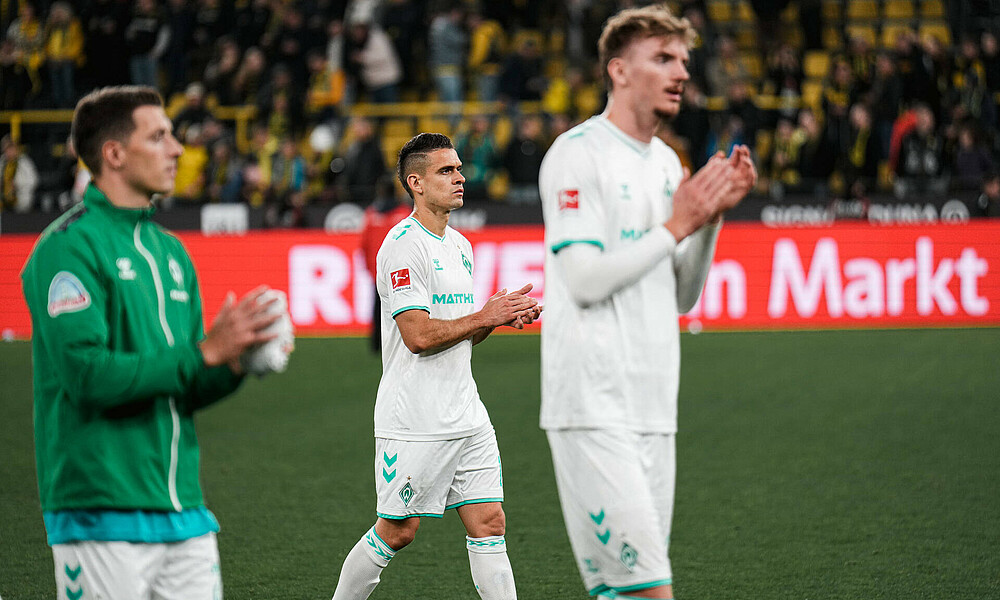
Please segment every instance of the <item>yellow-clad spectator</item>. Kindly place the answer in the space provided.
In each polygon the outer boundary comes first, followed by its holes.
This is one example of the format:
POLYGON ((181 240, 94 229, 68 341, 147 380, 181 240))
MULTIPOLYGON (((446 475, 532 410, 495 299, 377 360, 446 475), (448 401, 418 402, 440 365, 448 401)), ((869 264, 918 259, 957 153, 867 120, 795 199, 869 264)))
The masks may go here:
POLYGON ((209 160, 209 154, 204 142, 200 125, 191 125, 186 129, 183 154, 178 158, 174 197, 188 201, 202 201, 205 188, 205 168, 209 160))
POLYGON ((57 1, 52 4, 45 29, 45 58, 48 66, 53 104, 58 108, 67 108, 75 105, 76 95, 74 79, 76 69, 84 63, 84 40, 81 22, 73 15, 70 3, 63 1, 57 1))
MULTIPOLYGON (((966 36, 961 40, 953 62, 952 71, 952 81, 953 89, 959 102, 970 116, 975 119, 983 118, 985 103, 992 102, 986 84, 986 71, 980 53, 980 49, 976 39, 970 36, 966 36)), ((992 109, 986 114, 992 114, 992 109)))
POLYGON ((600 110, 602 101, 602 92, 600 87, 597 83, 587 81, 584 71, 576 67, 568 68, 564 75, 550 79, 549 84, 542 99, 543 111, 550 115, 563 114, 569 115, 574 122, 580 122, 595 114, 600 110))
POLYGON ((482 102, 491 102, 497 100, 499 80, 503 62, 506 43, 504 31, 500 23, 494 20, 484 18, 482 14, 477 11, 473 11, 469 15, 467 23, 470 33, 470 42, 468 62, 468 66, 477 94, 478 100, 482 102))
POLYGON ((267 126, 270 137, 277 139, 281 139, 292 134, 293 126, 293 119, 290 110, 288 95, 281 94, 274 96, 270 113, 267 117, 267 126))
POLYGON ((773 197, 782 197, 785 189, 797 187, 801 182, 802 176, 798 169, 800 160, 800 151, 806 140, 805 134, 797 131, 791 120, 787 118, 780 118, 775 129, 773 146, 770 156, 766 162, 765 171, 770 183, 770 190, 773 197))
POLYGON ((343 99, 345 86, 345 75, 343 71, 331 69, 325 56, 321 52, 313 51, 308 54, 308 65, 310 73, 310 80, 307 95, 307 106, 309 115, 321 121, 325 121, 337 115, 337 107, 343 99))
POLYGON ((250 143, 251 151, 248 157, 248 165, 244 173, 244 184, 243 195, 251 206, 259 207, 264 204, 267 192, 271 182, 272 168, 272 157, 278 148, 278 139, 271 136, 268 127, 265 123, 257 122, 253 127, 250 143))
POLYGON ((41 90, 41 83, 39 75, 40 68, 44 60, 44 47, 45 41, 44 28, 36 15, 34 6, 29 2, 25 1, 20 3, 18 18, 13 21, 7 31, 7 38, 13 42, 16 60, 25 70, 30 80, 31 88, 30 92, 32 96, 37 95, 41 90))
POLYGON ((23 153, 16 142, 8 135, 0 139, 0 212, 7 210, 13 210, 19 212, 25 212, 30 211, 34 203, 34 195, 39 183, 38 173, 30 157, 23 153))
POLYGON ((571 109, 572 100, 570 87, 567 77, 559 76, 558 77, 550 78, 545 92, 542 98, 542 107, 544 112, 548 114, 568 114, 571 109))

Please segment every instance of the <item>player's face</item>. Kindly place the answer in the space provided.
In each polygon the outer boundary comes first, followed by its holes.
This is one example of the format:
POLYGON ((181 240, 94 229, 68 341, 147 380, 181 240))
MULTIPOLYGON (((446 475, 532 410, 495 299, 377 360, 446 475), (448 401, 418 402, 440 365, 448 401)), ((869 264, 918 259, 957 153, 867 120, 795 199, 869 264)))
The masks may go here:
POLYGON ((133 120, 136 126, 123 147, 124 151, 123 175, 131 187, 144 194, 151 195, 156 193, 167 194, 173 190, 177 169, 177 159, 183 153, 183 148, 172 133, 172 125, 162 107, 148 105, 137 108, 133 113, 133 120))
POLYGON ((617 83, 614 92, 625 91, 631 99, 630 104, 641 110, 651 110, 661 118, 671 118, 677 115, 680 110, 684 84, 690 78, 687 68, 689 54, 686 41, 679 36, 653 36, 634 42, 629 46, 622 57, 623 77, 620 82, 622 90, 617 83))
POLYGON ((454 210, 463 206, 464 198, 464 186, 465 178, 461 172, 462 163, 454 149, 439 149, 428 154, 428 161, 426 171, 421 177, 422 194, 424 203, 429 207, 447 210, 454 210))

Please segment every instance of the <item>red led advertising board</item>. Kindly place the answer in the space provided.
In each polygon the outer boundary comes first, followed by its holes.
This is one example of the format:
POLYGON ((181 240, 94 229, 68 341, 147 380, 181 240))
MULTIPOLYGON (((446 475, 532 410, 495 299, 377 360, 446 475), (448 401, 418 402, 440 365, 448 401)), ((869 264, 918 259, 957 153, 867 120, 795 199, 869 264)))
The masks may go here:
MULTIPOLYGON (((742 223, 725 224, 702 296, 694 310, 681 318, 682 327, 706 330, 955 326, 1000 326, 1000 223, 975 221, 960 225, 871 226, 847 224, 821 228, 774 228, 742 223)), ((191 232, 179 233, 198 270, 207 320, 211 320, 229 289, 241 294, 262 283, 288 292, 290 310, 298 335, 331 335, 363 333, 369 326, 374 288, 358 246, 358 235, 285 230, 256 232, 241 236, 207 236, 191 232)), ((516 289, 529 282, 536 286, 532 294, 544 302, 544 246, 541 226, 493 227, 465 234, 473 244, 475 261, 475 297, 478 307, 498 288, 516 289)), ((29 338, 30 320, 21 292, 19 273, 35 241, 35 235, 5 235, 0 240, 0 329, 6 338, 29 338)))

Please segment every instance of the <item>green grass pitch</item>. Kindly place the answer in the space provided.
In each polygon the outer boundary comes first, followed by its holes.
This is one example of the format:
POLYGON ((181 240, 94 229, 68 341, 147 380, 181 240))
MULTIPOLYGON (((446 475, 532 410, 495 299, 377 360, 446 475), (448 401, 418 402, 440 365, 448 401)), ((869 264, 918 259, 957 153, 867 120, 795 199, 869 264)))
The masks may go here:
MULTIPOLYGON (((671 548, 678 599, 1000 599, 1000 331, 995 329, 706 334, 683 337, 677 501, 671 548)), ((206 500, 223 525, 219 540, 227 599, 322 599, 331 597, 344 556, 374 520, 372 406, 381 365, 362 339, 301 339, 287 375, 246 383, 237 395, 198 416, 206 500)), ((521 599, 585 598, 562 525, 546 441, 537 424, 539 397, 538 336, 498 336, 475 348, 474 372, 498 433, 504 461, 509 552, 521 599)), ((52 557, 45 543, 34 478, 29 344, 0 343, 0 595, 6 600, 53 598, 52 557)), ((474 598, 461 524, 453 510, 443 520, 425 519, 415 543, 394 558, 373 598, 474 598)))

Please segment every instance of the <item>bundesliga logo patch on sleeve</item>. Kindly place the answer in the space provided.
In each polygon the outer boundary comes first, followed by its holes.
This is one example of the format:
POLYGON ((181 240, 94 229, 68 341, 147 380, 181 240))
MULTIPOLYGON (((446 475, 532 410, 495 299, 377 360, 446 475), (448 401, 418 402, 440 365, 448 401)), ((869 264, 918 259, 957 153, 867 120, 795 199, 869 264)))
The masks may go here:
POLYGON ((409 290, 411 286, 410 272, 408 268, 404 268, 390 273, 390 278, 393 291, 409 290))
POLYGON ((55 317, 59 314, 77 312, 85 309, 90 306, 91 302, 89 294, 79 279, 73 274, 67 271, 60 271, 53 278, 49 286, 48 295, 47 310, 50 317, 55 317))
POLYGON ((577 189, 567 189, 565 190, 560 190, 558 195, 559 203, 559 210, 579 210, 579 193, 577 189))

